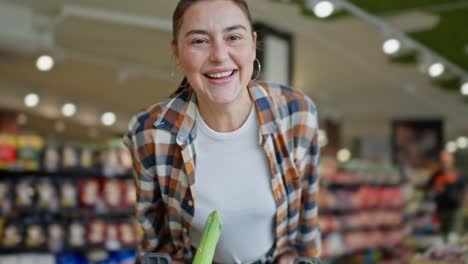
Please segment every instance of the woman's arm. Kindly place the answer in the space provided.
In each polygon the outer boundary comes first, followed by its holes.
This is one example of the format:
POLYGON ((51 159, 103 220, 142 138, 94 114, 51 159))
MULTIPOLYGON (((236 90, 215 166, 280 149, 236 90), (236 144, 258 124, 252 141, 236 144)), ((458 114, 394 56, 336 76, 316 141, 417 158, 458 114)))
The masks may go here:
POLYGON ((308 103, 308 110, 307 117, 303 126, 304 127, 301 137, 301 144, 300 148, 304 148, 302 158, 298 163, 298 167, 302 181, 302 189, 300 211, 296 249, 298 254, 302 256, 319 257, 321 245, 321 237, 318 219, 318 190, 319 186, 318 181, 319 156, 318 133, 318 123, 316 110, 313 103, 309 98, 308 103))
POLYGON ((150 252, 164 252, 169 253, 172 249, 170 245, 166 245, 169 237, 165 210, 161 196, 160 190, 155 171, 154 144, 146 144, 142 131, 135 135, 131 130, 124 138, 124 142, 131 154, 133 162, 133 173, 136 190, 136 217, 143 230, 143 241, 138 247, 138 257, 140 261, 145 253, 150 252))

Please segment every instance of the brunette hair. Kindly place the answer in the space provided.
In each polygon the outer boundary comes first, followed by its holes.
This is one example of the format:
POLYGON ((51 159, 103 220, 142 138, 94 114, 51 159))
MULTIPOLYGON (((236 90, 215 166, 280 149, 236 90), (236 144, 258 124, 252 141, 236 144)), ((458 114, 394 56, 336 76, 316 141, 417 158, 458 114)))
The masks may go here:
MULTIPOLYGON (((172 24, 173 40, 175 45, 177 45, 177 37, 180 29, 183 22, 183 17, 187 10, 194 4, 201 1, 208 1, 206 0, 180 0, 177 5, 174 11, 173 16, 172 24)), ((229 0, 238 6, 248 19, 250 26, 251 31, 253 32, 253 25, 249 9, 247 4, 245 0, 229 0)))

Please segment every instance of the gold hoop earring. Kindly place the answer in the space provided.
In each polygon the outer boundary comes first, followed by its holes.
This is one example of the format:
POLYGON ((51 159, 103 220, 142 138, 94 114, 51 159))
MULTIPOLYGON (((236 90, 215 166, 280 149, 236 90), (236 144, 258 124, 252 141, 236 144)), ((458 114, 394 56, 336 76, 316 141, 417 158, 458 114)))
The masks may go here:
MULTIPOLYGON (((256 80, 259 76, 261 72, 261 67, 262 67, 260 62, 258 58, 255 58, 254 63, 255 64, 255 61, 258 65, 258 69, 256 74, 254 78, 252 78, 252 80, 256 80)), ((254 66, 255 69, 255 65, 254 66)))

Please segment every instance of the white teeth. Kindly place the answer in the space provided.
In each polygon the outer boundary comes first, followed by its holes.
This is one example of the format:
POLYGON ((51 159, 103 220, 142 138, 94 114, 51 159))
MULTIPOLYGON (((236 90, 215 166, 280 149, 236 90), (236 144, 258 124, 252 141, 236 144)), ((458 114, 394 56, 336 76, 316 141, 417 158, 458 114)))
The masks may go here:
POLYGON ((212 74, 207 74, 208 77, 213 78, 221 78, 229 76, 233 73, 233 71, 229 71, 229 72, 216 73, 212 74))

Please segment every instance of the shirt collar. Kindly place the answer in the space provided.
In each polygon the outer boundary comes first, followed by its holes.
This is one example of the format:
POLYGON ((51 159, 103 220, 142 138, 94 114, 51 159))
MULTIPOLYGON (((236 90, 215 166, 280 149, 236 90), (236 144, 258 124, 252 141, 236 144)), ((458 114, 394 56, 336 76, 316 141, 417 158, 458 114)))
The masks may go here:
MULTIPOLYGON (((191 134, 194 138, 194 127, 196 114, 197 104, 196 94, 190 86, 186 88, 180 88, 165 101, 162 105, 162 112, 154 123, 154 126, 159 129, 163 129, 177 135, 176 140, 179 145, 182 145, 188 139, 191 134)), ((250 96, 255 103, 256 112, 260 125, 261 134, 266 135, 272 134, 278 131, 279 127, 278 126, 277 117, 273 107, 273 101, 269 93, 268 84, 251 81, 248 85, 248 89, 250 96)))

